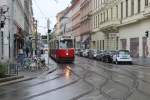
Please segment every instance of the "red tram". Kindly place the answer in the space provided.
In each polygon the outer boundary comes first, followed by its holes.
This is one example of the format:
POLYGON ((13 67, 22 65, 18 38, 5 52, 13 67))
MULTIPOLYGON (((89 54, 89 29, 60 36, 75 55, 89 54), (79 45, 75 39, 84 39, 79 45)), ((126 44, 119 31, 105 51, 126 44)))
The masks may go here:
POLYGON ((51 40, 49 44, 49 53, 50 57, 51 57, 57 61, 58 62, 67 62, 65 61, 73 62, 75 57, 74 41, 74 37, 73 36, 69 36, 63 35, 64 36, 59 36, 51 40))

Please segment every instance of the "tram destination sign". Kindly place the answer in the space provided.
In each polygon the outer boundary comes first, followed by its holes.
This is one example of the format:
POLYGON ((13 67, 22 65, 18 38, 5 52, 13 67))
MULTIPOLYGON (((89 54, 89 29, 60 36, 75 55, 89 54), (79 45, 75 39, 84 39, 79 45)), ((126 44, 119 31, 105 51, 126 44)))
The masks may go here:
POLYGON ((61 36, 61 39, 73 39, 73 37, 71 36, 61 36))

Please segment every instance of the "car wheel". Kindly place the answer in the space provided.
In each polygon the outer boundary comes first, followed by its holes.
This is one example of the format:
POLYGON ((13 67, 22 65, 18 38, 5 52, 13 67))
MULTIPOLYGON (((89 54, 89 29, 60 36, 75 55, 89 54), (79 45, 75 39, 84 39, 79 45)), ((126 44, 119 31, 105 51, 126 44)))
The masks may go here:
POLYGON ((134 63, 130 62, 128 63, 131 65, 134 63))
POLYGON ((113 64, 115 64, 115 61, 112 61, 113 64))

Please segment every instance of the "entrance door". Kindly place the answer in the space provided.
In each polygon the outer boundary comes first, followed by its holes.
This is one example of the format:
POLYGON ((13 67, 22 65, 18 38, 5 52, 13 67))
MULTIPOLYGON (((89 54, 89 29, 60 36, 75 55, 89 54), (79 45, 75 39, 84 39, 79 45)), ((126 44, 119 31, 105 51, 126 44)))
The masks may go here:
POLYGON ((143 57, 147 57, 148 55, 148 51, 147 38, 145 37, 143 37, 143 57))
POLYGON ((135 58, 139 57, 139 38, 131 38, 130 41, 130 48, 131 56, 135 58))
POLYGON ((121 42, 122 50, 126 50, 126 46, 127 45, 126 41, 127 43, 126 39, 122 39, 120 40, 121 42))

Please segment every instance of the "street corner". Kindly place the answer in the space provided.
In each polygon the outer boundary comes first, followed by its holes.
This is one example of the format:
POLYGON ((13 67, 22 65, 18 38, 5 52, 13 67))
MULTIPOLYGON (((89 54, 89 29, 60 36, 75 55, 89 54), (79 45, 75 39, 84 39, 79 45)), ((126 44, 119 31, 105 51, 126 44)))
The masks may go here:
POLYGON ((45 76, 54 72, 57 70, 57 66, 50 66, 50 65, 37 77, 45 76))

